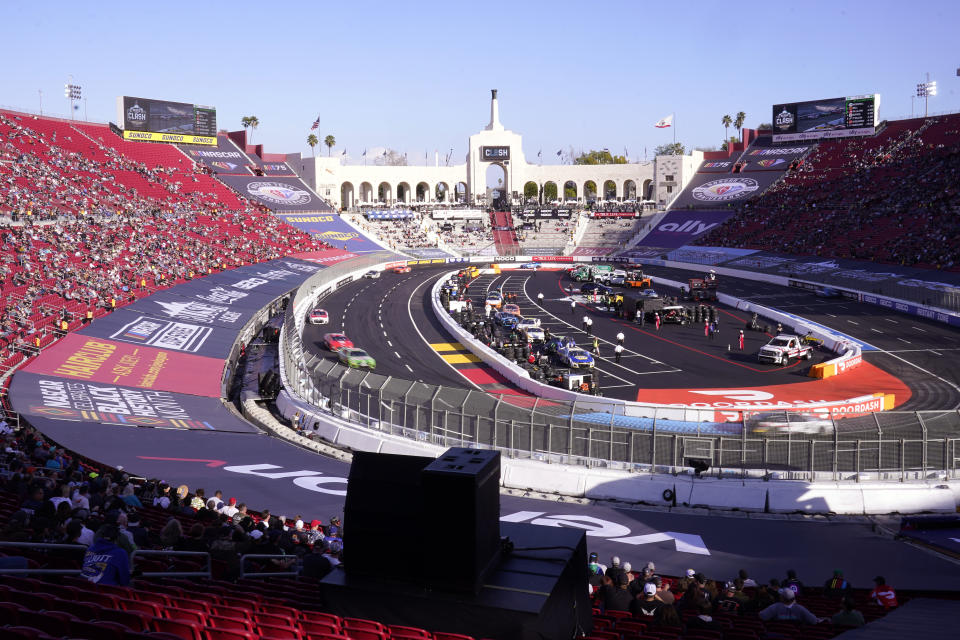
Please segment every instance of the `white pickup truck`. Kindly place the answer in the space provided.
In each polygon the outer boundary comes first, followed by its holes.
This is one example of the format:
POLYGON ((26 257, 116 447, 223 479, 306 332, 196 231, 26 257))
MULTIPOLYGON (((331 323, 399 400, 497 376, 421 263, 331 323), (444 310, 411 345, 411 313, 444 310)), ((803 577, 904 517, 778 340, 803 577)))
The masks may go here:
POLYGON ((812 347, 805 344, 801 338, 795 335, 781 334, 774 338, 766 345, 759 350, 758 357, 759 361, 787 366, 792 359, 798 359, 802 358, 808 360, 812 358, 812 347))

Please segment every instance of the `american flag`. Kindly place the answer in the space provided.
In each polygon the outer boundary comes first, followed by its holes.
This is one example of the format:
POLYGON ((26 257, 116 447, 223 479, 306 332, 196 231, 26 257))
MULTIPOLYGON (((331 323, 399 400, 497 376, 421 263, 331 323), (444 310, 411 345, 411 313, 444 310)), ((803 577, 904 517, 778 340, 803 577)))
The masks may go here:
POLYGON ((317 118, 314 122, 311 127, 311 130, 315 130, 318 129, 320 123, 320 119, 319 114, 317 118))

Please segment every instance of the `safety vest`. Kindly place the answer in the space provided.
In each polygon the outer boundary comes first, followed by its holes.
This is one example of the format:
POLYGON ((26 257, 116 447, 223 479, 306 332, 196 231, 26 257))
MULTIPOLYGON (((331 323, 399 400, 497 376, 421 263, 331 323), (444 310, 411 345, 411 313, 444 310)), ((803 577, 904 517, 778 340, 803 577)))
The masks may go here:
POLYGON ((86 318, 88 321, 93 319, 93 313, 89 308, 86 312, 86 318))
POLYGON ((68 323, 66 320, 62 320, 60 324, 60 327, 65 333, 68 329, 68 323))
POLYGON ((40 347, 40 343, 41 341, 39 336, 35 336, 34 341, 34 347, 35 345, 38 349, 40 347))

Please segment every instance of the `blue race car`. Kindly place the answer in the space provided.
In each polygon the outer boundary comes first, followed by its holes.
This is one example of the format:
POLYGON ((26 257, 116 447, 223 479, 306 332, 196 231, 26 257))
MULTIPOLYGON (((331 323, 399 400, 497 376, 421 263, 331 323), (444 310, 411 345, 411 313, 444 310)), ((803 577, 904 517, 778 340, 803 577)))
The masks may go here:
POLYGON ((556 354, 562 347, 569 346, 573 347, 576 346, 574 340, 561 336, 554 336, 544 344, 544 351, 549 354, 556 354))
POLYGON ((570 368, 593 368, 595 363, 593 356, 585 350, 576 346, 571 346, 567 345, 557 350, 557 358, 560 363, 570 368))
POLYGON ((537 270, 543 266, 538 262, 529 262, 521 265, 520 268, 523 269, 528 269, 537 270))
POLYGON ((513 329, 518 326, 520 318, 514 314, 503 312, 498 312, 495 321, 501 326, 507 329, 513 329))

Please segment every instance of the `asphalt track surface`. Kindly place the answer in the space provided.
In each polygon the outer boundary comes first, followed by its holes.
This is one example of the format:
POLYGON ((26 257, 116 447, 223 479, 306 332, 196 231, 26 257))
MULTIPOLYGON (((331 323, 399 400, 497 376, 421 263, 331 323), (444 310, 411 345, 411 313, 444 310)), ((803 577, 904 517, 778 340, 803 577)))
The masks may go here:
MULTIPOLYGON (((900 588, 960 589, 960 576, 956 564, 909 545, 880 536, 862 519, 851 521, 801 520, 767 516, 692 514, 510 496, 501 497, 501 516, 510 520, 588 529, 588 546, 605 560, 614 554, 638 566, 651 559, 664 574, 680 574, 690 567, 722 580, 743 567, 760 581, 781 576, 793 567, 808 584, 818 584, 839 567, 856 586, 867 586, 878 571, 900 588)), ((126 471, 194 488, 218 489, 251 505, 280 514, 327 521, 342 512, 348 466, 265 435, 135 428, 92 423, 79 430, 73 423, 50 421, 36 425, 61 445, 126 471)), ((420 270, 407 274, 385 274, 378 280, 364 280, 337 291, 321 303, 331 314, 331 325, 306 328, 306 343, 318 341, 324 332, 343 330, 378 359, 377 372, 471 388, 436 351, 425 345, 449 340, 430 313, 428 293, 439 270, 420 270)), ((901 363, 902 373, 916 390, 912 404, 919 395, 941 407, 959 397, 955 390, 936 376, 957 378, 951 356, 960 346, 955 330, 870 307, 834 300, 822 300, 803 292, 725 277, 720 290, 743 297, 755 296, 770 306, 785 306, 871 342, 883 351, 867 353, 868 358, 901 363)), ((570 312, 555 271, 530 274, 512 273, 517 282, 533 299, 541 285, 549 299, 544 308, 570 312)), ((615 334, 616 325, 606 326, 604 316, 597 314, 595 330, 615 334)), ((689 274, 649 268, 653 274, 682 280, 689 274)), ((676 363, 665 357, 661 365, 647 361, 648 369, 676 363)), ((774 368, 772 375, 788 377, 794 374, 774 368)), ((637 377, 645 380, 674 374, 661 373, 637 377)), ((722 333, 734 326, 732 322, 720 324, 722 333)), ((697 363, 716 360, 698 355, 697 363)))
MULTIPOLYGON (((487 290, 498 289, 517 294, 522 314, 537 318, 555 335, 566 335, 588 349, 593 340, 581 328, 585 314, 593 320, 592 334, 600 340, 599 374, 605 397, 666 402, 713 399, 677 391, 693 389, 770 389, 802 402, 844 399, 881 391, 895 392, 899 410, 960 408, 960 332, 945 325, 842 299, 824 299, 806 291, 736 278, 722 277, 719 291, 795 314, 851 336, 877 349, 863 352, 867 366, 824 382, 807 376, 810 365, 834 356, 826 351, 817 353, 812 361, 796 361, 785 367, 758 363, 756 353, 771 337, 763 332, 745 331, 745 350, 738 350, 738 331, 750 317, 746 313, 720 305, 720 335, 712 339, 705 336, 702 326, 663 325, 660 330, 623 321, 578 294, 580 283, 571 282, 562 272, 514 270, 474 279, 469 290, 475 309, 482 309, 487 290), (625 350, 620 363, 614 362, 613 349, 618 331, 625 333, 625 350), (543 307, 537 304, 537 293, 544 293, 543 307)), ((429 345, 452 341, 433 314, 428 293, 442 269, 420 269, 408 274, 384 273, 379 280, 365 279, 336 291, 319 304, 331 314, 330 325, 305 328, 305 345, 317 355, 334 358, 318 344, 324 332, 342 331, 377 359, 377 373, 453 387, 475 388, 471 381, 461 376, 429 345)), ((682 281, 698 273, 673 269, 651 267, 644 269, 652 275, 682 281)), ((660 293, 675 295, 668 287, 656 286, 660 293)))
MULTIPOLYGON (((866 587, 879 572, 898 588, 960 589, 960 574, 955 563, 875 533, 869 522, 788 519, 784 517, 748 517, 743 513, 726 516, 702 513, 684 514, 510 496, 501 496, 501 519, 551 526, 577 527, 588 531, 588 550, 597 552, 605 563, 613 554, 636 567, 653 560, 661 573, 678 576, 690 567, 717 579, 732 578, 740 567, 760 581, 782 577, 788 568, 796 569, 807 584, 817 585, 828 578, 834 568, 841 568, 856 587, 866 587)), ((80 431, 71 423, 51 421, 40 428, 60 444, 131 472, 177 484, 222 491, 257 508, 269 508, 273 514, 323 520, 342 515, 348 465, 311 453, 267 435, 196 431, 177 432, 173 438, 165 430, 94 424, 80 431)))

